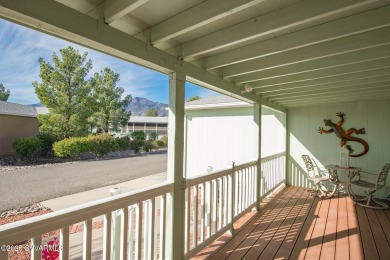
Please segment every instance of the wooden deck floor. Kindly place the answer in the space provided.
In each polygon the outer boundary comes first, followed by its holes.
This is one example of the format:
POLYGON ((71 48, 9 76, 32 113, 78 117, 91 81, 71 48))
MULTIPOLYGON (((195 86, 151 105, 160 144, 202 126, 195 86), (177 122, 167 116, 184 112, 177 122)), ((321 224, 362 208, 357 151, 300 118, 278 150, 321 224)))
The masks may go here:
POLYGON ((344 260, 367 259, 390 259, 390 210, 373 210, 354 205, 350 199, 343 195, 329 199, 313 198, 306 193, 304 188, 288 187, 279 194, 259 212, 253 213, 241 221, 247 222, 240 227, 235 236, 224 235, 207 248, 198 254, 194 259, 233 259, 340 259, 344 260))

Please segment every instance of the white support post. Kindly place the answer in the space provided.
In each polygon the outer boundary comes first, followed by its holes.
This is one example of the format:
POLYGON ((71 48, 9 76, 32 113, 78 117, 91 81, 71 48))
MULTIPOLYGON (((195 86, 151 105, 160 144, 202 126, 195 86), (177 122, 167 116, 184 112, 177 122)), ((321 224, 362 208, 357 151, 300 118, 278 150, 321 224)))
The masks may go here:
POLYGON ((285 184, 288 185, 292 185, 292 181, 291 177, 292 172, 290 172, 290 133, 289 120, 289 116, 288 109, 285 115, 286 134, 286 143, 285 162, 285 184))
POLYGON ((262 108, 261 104, 255 104, 254 107, 254 120, 257 126, 258 132, 257 136, 258 146, 258 157, 257 172, 256 177, 257 175, 256 182, 256 208, 258 212, 260 210, 260 206, 261 200, 260 201, 261 194, 261 145, 261 131, 262 123, 261 125, 262 113, 262 108))
POLYGON ((168 165, 167 178, 174 183, 174 191, 168 196, 167 205, 167 228, 166 253, 167 259, 184 259, 185 215, 185 190, 184 167, 184 111, 185 89, 185 74, 176 72, 174 73, 170 73, 169 96, 169 106, 168 143, 168 165))

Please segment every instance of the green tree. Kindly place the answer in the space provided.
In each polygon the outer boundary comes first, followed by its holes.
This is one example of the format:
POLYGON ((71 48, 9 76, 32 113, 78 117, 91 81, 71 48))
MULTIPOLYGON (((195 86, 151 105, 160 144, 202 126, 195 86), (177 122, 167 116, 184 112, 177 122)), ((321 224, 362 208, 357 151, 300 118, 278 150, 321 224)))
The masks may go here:
POLYGON ((53 135, 60 139, 73 136, 81 136, 87 134, 87 119, 93 113, 94 107, 94 103, 91 95, 92 81, 84 79, 92 67, 92 61, 87 59, 87 51, 82 55, 76 50, 71 47, 60 49, 61 58, 54 52, 52 57, 53 61, 53 65, 39 58, 41 83, 35 82, 33 84, 36 93, 41 103, 45 105, 51 114, 39 117, 41 126, 40 130, 53 135))
POLYGON ((153 109, 149 109, 145 112, 145 116, 148 117, 157 117, 158 115, 158 110, 155 108, 151 108, 153 109))
POLYGON ((201 98, 198 96, 192 96, 193 97, 189 97, 187 100, 187 102, 198 100, 201 98))
POLYGON ((5 88, 3 84, 1 82, 0 85, 0 100, 3 101, 7 101, 10 95, 10 90, 5 88))
POLYGON ((119 75, 108 68, 105 68, 102 72, 94 74, 93 94, 92 95, 96 103, 96 111, 92 117, 98 129, 102 132, 107 133, 110 131, 118 131, 120 127, 123 127, 127 125, 131 112, 125 111, 132 99, 130 95, 125 96, 122 100, 124 89, 115 85, 119 80, 119 75))

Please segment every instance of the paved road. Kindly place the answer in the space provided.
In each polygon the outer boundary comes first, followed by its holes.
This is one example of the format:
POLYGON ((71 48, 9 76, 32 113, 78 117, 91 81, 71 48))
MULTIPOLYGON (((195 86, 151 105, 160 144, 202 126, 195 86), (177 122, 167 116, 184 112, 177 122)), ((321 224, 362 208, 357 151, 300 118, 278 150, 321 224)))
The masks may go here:
POLYGON ((166 171, 167 157, 166 153, 152 154, 127 158, 98 161, 78 162, 74 164, 60 165, 31 169, 24 169, 6 172, 0 172, 0 212, 33 204, 41 201, 102 187, 127 181, 149 175, 166 171))

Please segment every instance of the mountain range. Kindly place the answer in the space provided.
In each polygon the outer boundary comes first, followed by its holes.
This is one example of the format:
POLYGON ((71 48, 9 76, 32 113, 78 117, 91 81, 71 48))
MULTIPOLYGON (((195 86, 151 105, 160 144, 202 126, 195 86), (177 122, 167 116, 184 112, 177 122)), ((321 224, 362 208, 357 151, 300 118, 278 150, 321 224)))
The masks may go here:
MULTIPOLYGON (((157 109, 158 113, 158 116, 164 117, 168 116, 168 104, 166 104, 159 102, 154 102, 142 97, 134 97, 133 99, 132 97, 132 101, 127 108, 128 111, 131 111, 133 116, 143 116, 148 109, 153 109, 153 108, 157 109)), ((38 103, 34 104, 30 104, 30 106, 37 107, 43 107, 45 106, 41 103, 38 103)))
POLYGON ((143 116, 148 109, 153 109, 153 108, 157 109, 158 113, 158 117, 159 116, 163 117, 168 116, 168 104, 166 104, 158 102, 154 102, 142 97, 134 97, 128 107, 127 110, 131 111, 133 116, 143 116))

